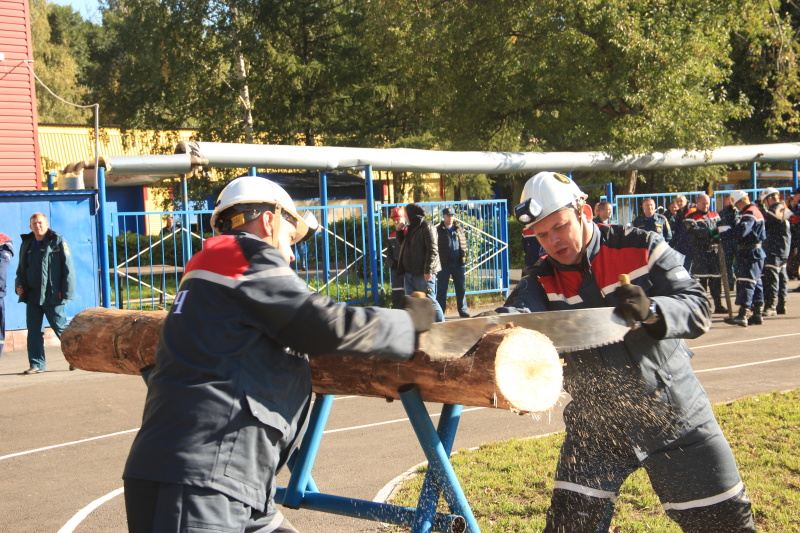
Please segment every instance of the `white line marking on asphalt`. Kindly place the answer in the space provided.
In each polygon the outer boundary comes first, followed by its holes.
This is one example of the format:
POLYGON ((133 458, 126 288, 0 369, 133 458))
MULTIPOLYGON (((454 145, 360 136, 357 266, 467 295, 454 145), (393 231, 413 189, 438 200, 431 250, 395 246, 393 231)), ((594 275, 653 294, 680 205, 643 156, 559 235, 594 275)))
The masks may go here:
POLYGON ((92 441, 125 434, 135 432, 139 430, 139 428, 127 430, 105 435, 98 436, 94 437, 71 442, 63 443, 26 451, 16 453, 3 456, 0 456, 0 460, 2 460, 39 452, 76 444, 80 444, 92 441))
MULTIPOLYGON (((376 423, 350 427, 324 431, 323 434, 328 434, 373 427, 384 425, 397 423, 407 421, 410 419, 408 418, 401 418, 403 419, 398 419, 376 423)), ((475 407, 468 409, 463 409, 461 413, 479 410, 486 409, 485 407, 475 407)), ((442 413, 430 414, 430 418, 438 417, 442 413)))
POLYGON ((733 369, 777 362, 785 361, 800 358, 800 355, 776 359, 762 361, 729 366, 725 367, 721 367, 709 369, 699 370, 695 370, 695 374, 700 373, 733 369))
POLYGON ((695 350, 701 349, 728 345, 733 344, 739 344, 749 342, 755 342, 765 340, 794 336, 800 335, 800 333, 790 334, 776 335, 768 337, 740 340, 709 345, 700 346, 696 347, 690 347, 690 349, 695 350))
POLYGON ((81 522, 94 510, 110 500, 124 492, 124 488, 119 488, 92 502, 77 513, 62 527, 59 529, 58 533, 72 533, 81 522))

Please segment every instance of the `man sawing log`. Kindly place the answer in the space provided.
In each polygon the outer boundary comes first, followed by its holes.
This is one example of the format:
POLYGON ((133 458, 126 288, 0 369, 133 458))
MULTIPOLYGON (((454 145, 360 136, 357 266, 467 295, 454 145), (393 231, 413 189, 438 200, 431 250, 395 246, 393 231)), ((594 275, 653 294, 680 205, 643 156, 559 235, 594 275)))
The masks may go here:
MULTIPOLYGON (((507 409, 523 413, 544 411, 552 407, 560 396, 562 384, 561 362, 553 345, 546 336, 532 330, 507 326, 487 334, 469 354, 457 359, 438 360, 419 350, 409 362, 397 362, 373 357, 367 358, 333 355, 309 358, 312 374, 312 388, 314 392, 324 394, 341 394, 400 399, 396 389, 407 383, 417 384, 425 401, 507 409)), ((81 312, 73 319, 62 340, 62 350, 70 363, 83 370, 134 375, 139 375, 141 369, 155 364, 155 353, 166 311, 131 311, 101 308, 93 308, 81 312)))

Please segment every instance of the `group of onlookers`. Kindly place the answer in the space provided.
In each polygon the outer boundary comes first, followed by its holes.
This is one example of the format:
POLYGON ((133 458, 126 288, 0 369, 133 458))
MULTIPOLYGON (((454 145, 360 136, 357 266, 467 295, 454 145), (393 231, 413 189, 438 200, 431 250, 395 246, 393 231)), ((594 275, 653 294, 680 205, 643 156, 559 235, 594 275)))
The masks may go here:
POLYGON ((665 208, 657 209, 652 198, 646 198, 642 204, 642 213, 631 223, 634 227, 658 233, 676 250, 685 256, 685 267, 709 293, 714 303, 714 313, 729 313, 722 301, 724 283, 736 292, 737 315, 726 321, 740 326, 761 325, 764 317, 785 313, 788 279, 798 277, 800 236, 800 189, 793 191, 788 203, 783 201, 777 189, 770 187, 761 191, 757 199, 740 190, 732 191, 724 196, 722 209, 718 212, 710 211, 710 197, 704 193, 697 196, 694 204, 689 204, 685 195, 679 195, 665 208))
POLYGON ((469 318, 466 294, 467 239, 463 227, 458 223, 454 209, 449 207, 442 209, 442 221, 435 226, 427 219, 423 208, 414 202, 402 207, 394 207, 390 214, 395 230, 390 232, 387 250, 387 260, 392 272, 392 307, 400 307, 404 295, 424 294, 432 300, 437 322, 444 321, 449 283, 452 277, 455 292, 457 309, 460 317, 469 318))

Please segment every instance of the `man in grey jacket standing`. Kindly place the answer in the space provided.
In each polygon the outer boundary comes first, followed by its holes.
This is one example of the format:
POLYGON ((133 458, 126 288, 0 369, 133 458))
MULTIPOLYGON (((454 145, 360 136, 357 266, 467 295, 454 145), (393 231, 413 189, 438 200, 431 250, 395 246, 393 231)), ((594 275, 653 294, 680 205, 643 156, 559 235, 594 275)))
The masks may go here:
POLYGON ((436 232, 433 226, 426 218, 423 208, 414 202, 406 206, 405 210, 408 223, 400 252, 398 271, 404 275, 404 287, 406 295, 410 295, 415 292, 420 292, 426 294, 433 304, 436 316, 436 322, 444 322, 443 310, 437 299, 437 285, 436 278, 441 269, 436 232))
POLYGON ((466 298, 466 289, 465 268, 467 256, 467 244, 465 232, 455 219, 455 211, 449 207, 442 210, 442 222, 436 226, 440 262, 442 268, 437 277, 437 299, 442 311, 446 310, 449 281, 452 277, 455 291, 457 309, 461 318, 470 318, 466 298))
POLYGON ((231 181, 221 193, 210 223, 222 235, 206 240, 203 249, 188 262, 176 298, 165 320, 156 353, 156 366, 146 375, 148 390, 142 425, 134 441, 123 473, 129 532, 133 533, 219 531, 297 532, 274 505, 275 478, 304 434, 311 403, 311 380, 308 356, 335 353, 366 357, 371 355, 404 362, 413 356, 417 335, 430 327, 434 313, 427 299, 406 298, 406 310, 350 307, 310 291, 289 266, 294 257, 292 246, 313 234, 314 224, 299 215, 290 196, 278 185, 261 177, 247 176, 231 181))

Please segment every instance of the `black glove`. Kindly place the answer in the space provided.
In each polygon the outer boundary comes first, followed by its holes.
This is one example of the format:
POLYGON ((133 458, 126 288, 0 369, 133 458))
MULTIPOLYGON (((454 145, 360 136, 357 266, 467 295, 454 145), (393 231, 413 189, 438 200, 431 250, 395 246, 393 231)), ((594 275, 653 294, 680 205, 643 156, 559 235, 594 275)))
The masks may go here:
POLYGON ((615 312, 621 316, 627 318, 637 321, 644 321, 649 317, 650 313, 651 300, 646 295, 644 291, 640 286, 632 284, 621 285, 613 292, 618 302, 615 312))
POLYGON ((418 334, 429 331, 435 319, 435 312, 432 301, 428 298, 420 298, 409 296, 403 296, 403 308, 411 316, 415 332, 418 334))
POLYGON ((485 317, 494 316, 499 316, 497 315, 501 314, 494 310, 490 310, 474 315, 473 318, 485 317))

